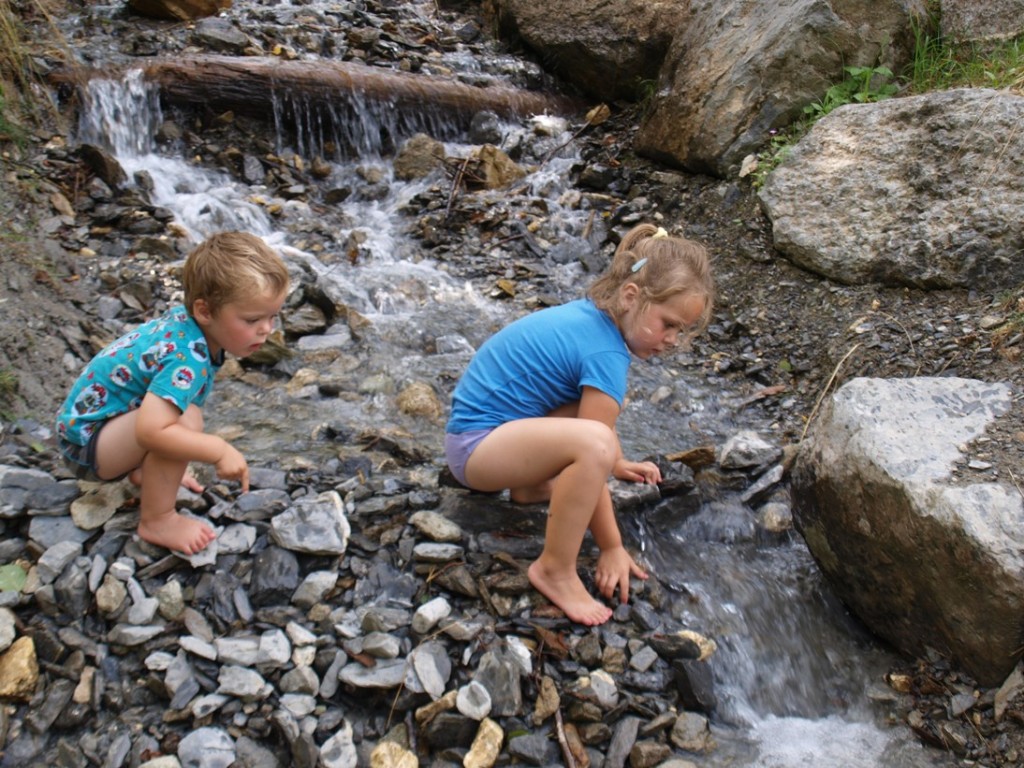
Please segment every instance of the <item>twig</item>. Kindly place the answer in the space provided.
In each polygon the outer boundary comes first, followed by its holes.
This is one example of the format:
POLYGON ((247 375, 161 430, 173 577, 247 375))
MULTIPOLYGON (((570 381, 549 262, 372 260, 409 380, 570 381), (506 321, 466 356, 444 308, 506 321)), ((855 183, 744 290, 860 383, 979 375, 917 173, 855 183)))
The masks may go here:
POLYGON ((588 114, 585 124, 578 130, 565 142, 551 150, 543 159, 540 164, 543 166, 557 153, 574 141, 585 131, 590 127, 604 121, 609 113, 607 107, 602 105, 591 110, 588 114))
POLYGON ((563 722, 560 708, 555 710, 556 730, 559 743, 560 744, 566 768, 576 768, 576 762, 565 735, 563 722))
POLYGON ((596 212, 592 210, 587 220, 587 222, 581 235, 582 239, 588 240, 590 236, 592 230, 596 212))
POLYGON ((447 222, 450 218, 452 209, 459 187, 461 186, 464 175, 469 162, 469 156, 462 161, 453 179, 451 188, 446 208, 444 220, 447 222))
POLYGON ((408 710, 406 713, 405 721, 408 743, 409 747, 409 751, 415 755, 418 751, 417 746, 416 732, 412 710, 408 710))
POLYGON ((817 399, 810 415, 809 415, 800 438, 800 442, 802 442, 822 402, 835 380, 841 367, 846 361, 860 345, 860 341, 849 350, 837 364, 833 370, 825 386, 817 399))
POLYGON ((940 369, 935 375, 938 375, 944 372, 960 357, 960 353, 958 352, 944 362, 944 365, 940 369))
POLYGON ((1011 480, 1021 496, 1024 497, 1024 490, 1021 485, 1017 478, 1011 469, 1007 469, 1011 479, 1011 480))
MULTIPOLYGON (((887 313, 879 313, 880 315, 899 327, 903 332, 907 338, 910 349, 911 356, 916 358, 917 354, 913 339, 907 328, 894 316, 887 313)), ((919 361, 918 366, 914 373, 915 377, 920 372, 921 364, 919 361)))

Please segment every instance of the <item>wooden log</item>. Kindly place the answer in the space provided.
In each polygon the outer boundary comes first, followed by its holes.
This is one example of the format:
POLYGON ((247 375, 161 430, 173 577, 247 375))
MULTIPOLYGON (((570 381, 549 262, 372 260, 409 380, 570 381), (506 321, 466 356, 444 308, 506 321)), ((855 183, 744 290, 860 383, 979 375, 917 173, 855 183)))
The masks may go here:
MULTIPOLYGON (((162 102, 167 106, 218 113, 229 111, 274 122, 277 128, 292 127, 301 148, 319 152, 329 143, 347 155, 390 149, 414 133, 422 132, 440 140, 452 139, 467 128, 473 115, 486 109, 505 119, 518 119, 541 114, 568 116, 585 108, 581 101, 562 95, 496 85, 476 86, 448 77, 403 72, 351 62, 288 60, 266 57, 204 56, 149 60, 141 67, 145 79, 159 87, 162 102)), ((79 87, 93 78, 122 78, 123 71, 78 69, 56 71, 48 78, 56 86, 79 87)))
POLYGON ((146 63, 143 70, 146 79, 159 85, 163 98, 170 103, 184 106, 202 104, 221 110, 228 109, 241 113, 266 116, 276 100, 302 98, 308 106, 334 106, 345 99, 386 105, 397 110, 420 110, 429 106, 454 118, 467 118, 482 110, 490 110, 504 118, 520 118, 536 114, 568 115, 581 108, 581 103, 565 96, 494 85, 484 87, 467 84, 452 78, 410 73, 349 62, 290 60, 265 57, 211 56, 161 60, 146 63))

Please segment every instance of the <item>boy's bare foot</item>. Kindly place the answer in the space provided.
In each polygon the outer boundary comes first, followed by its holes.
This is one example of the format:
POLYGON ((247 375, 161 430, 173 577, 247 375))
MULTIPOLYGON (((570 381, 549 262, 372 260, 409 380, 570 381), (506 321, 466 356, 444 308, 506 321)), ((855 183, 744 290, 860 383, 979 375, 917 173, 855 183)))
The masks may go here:
POLYGON ((198 519, 183 515, 172 509, 163 513, 149 514, 143 513, 137 529, 139 536, 147 542, 189 555, 197 553, 210 544, 216 537, 215 532, 205 523, 198 519))
POLYGON ((570 620, 589 626, 599 625, 607 621, 612 615, 611 609, 591 596, 574 570, 568 575, 549 573, 537 559, 528 567, 528 577, 534 587, 563 611, 570 620))
POLYGON ((200 494, 205 490, 204 487, 191 472, 186 472, 181 481, 181 485, 194 493, 200 494))
MULTIPOLYGON (((181 481, 181 486, 195 493, 200 494, 205 490, 192 473, 187 470, 181 481)), ((142 481, 142 471, 141 467, 132 471, 128 476, 129 481, 137 487, 141 487, 142 481)))

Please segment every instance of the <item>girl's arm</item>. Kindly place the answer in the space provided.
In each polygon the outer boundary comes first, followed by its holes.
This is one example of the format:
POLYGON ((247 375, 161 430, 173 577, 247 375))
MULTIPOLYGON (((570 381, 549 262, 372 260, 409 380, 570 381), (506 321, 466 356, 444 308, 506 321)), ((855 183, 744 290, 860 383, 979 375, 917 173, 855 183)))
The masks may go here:
MULTIPOLYGON (((598 588, 606 598, 610 599, 618 588, 620 602, 627 603, 629 594, 629 580, 632 575, 642 579, 648 578, 647 573, 639 567, 623 546, 609 490, 606 485, 590 522, 590 531, 600 551, 595 573, 595 578, 598 588)), ((609 396, 593 388, 585 386, 578 413, 579 418, 591 418, 602 422, 614 430, 619 410, 617 402, 609 396)), ((617 478, 621 466, 637 466, 632 462, 626 462, 622 457, 620 445, 614 473, 617 478)), ((645 463, 649 465, 660 478, 656 465, 645 463)), ((629 475, 620 479, 632 479, 629 475)))
MULTIPOLYGON (((610 396, 594 388, 584 386, 578 412, 579 418, 589 418, 602 422, 614 431, 618 416, 620 412, 617 402, 610 396)), ((613 472, 613 476, 621 480, 653 484, 659 483, 662 479, 660 469, 652 462, 637 462, 626 460, 619 443, 618 454, 613 472)))

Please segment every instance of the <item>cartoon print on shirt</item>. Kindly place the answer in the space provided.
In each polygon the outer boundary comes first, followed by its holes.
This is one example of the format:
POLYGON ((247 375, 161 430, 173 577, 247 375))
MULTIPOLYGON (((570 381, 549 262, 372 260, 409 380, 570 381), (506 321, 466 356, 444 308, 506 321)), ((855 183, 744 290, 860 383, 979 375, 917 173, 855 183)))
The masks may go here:
POLYGON ((171 381, 173 387, 185 390, 189 389, 193 386, 195 379, 195 372, 191 369, 186 367, 182 367, 177 369, 173 372, 171 381))
POLYGON ((176 345, 172 342, 159 342, 142 353, 140 360, 140 366, 144 371, 149 372, 158 369, 163 359, 176 351, 176 345))
POLYGON ((83 389, 75 401, 73 407, 74 412, 80 415, 85 415, 99 411, 106 403, 108 393, 106 387, 99 383, 94 383, 83 389))
POLYGON ((114 356, 118 351, 127 347, 134 343, 141 335, 138 331, 134 331, 117 340, 107 347, 105 353, 108 356, 114 356))
POLYGON ((188 348, 194 359, 198 361, 206 361, 209 357, 209 349, 204 339, 198 339, 191 342, 188 346, 188 348))
POLYGON ((132 375, 128 366, 122 364, 114 367, 110 373, 110 378, 113 383, 122 387, 128 386, 132 380, 132 375))

